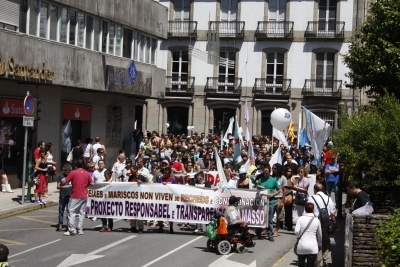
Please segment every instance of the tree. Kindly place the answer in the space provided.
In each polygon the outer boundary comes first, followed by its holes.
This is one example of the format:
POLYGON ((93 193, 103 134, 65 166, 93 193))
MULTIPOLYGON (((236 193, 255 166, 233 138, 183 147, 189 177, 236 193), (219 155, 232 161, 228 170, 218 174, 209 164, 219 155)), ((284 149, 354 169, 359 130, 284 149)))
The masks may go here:
POLYGON ((386 188, 400 186, 400 131, 400 101, 392 96, 384 96, 378 98, 376 102, 371 106, 360 107, 359 112, 355 114, 350 118, 343 113, 340 118, 341 122, 341 128, 334 131, 333 135, 336 153, 338 151, 341 165, 350 180, 355 179, 363 182, 365 189, 370 189, 370 193, 378 187, 386 188))
POLYGON ((379 95, 384 95, 386 91, 395 95, 396 98, 400 99, 400 14, 400 0, 382 0, 378 1, 373 1, 368 17, 357 32, 349 48, 349 52, 344 55, 343 61, 350 69, 349 77, 351 78, 354 87, 363 88, 369 88, 368 93, 375 93, 379 95))

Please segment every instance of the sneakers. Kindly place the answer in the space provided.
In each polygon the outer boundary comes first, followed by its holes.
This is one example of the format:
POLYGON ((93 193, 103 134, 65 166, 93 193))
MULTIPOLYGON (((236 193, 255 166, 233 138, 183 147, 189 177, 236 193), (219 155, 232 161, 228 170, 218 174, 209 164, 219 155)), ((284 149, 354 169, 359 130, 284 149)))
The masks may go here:
POLYGON ((77 234, 73 233, 72 233, 68 231, 66 233, 65 231, 63 235, 66 236, 74 236, 77 234))
POLYGON ((35 204, 44 204, 39 200, 35 200, 34 203, 35 204))
POLYGON ((197 227, 194 231, 194 233, 198 233, 200 231, 197 227))
POLYGON ((97 217, 94 217, 90 219, 93 221, 97 221, 97 217))
POLYGON ((47 204, 46 203, 43 199, 39 201, 43 204, 47 204))

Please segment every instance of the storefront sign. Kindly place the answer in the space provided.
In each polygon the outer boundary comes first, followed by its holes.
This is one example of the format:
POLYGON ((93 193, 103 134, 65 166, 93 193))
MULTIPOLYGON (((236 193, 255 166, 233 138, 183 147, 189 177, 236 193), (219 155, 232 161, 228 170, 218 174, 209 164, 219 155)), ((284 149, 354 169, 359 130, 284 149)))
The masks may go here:
POLYGON ((138 71, 136 71, 137 75, 136 74, 133 84, 132 81, 132 76, 128 69, 107 65, 107 87, 109 91, 124 93, 133 94, 138 95, 151 96, 152 80, 151 74, 146 73, 138 71))
POLYGON ((25 116, 24 105, 24 101, 23 99, 5 98, 1 98, 0 105, 0 117, 16 117, 21 118, 25 116))
POLYGON ((73 120, 86 121, 90 121, 91 119, 91 107, 90 105, 72 104, 68 103, 64 103, 63 105, 62 116, 63 120, 73 120))
POLYGON ((43 61, 42 66, 38 67, 34 66, 30 66, 16 63, 13 57, 10 57, 5 63, 0 53, 0 77, 2 77, 27 81, 51 82, 52 82, 54 75, 54 71, 46 69, 46 63, 43 61))

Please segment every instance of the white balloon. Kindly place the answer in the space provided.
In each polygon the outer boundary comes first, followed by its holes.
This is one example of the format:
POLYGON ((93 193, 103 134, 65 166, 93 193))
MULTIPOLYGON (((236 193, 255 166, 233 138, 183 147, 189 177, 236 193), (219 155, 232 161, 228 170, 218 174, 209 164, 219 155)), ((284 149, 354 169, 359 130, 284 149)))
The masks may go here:
POLYGON ((170 124, 168 123, 166 123, 166 127, 169 128, 170 124))
POLYGON ((272 126, 278 130, 283 130, 287 129, 290 124, 291 120, 291 116, 290 112, 286 109, 282 108, 277 108, 279 109, 275 109, 271 114, 271 118, 270 123, 271 121, 272 126))

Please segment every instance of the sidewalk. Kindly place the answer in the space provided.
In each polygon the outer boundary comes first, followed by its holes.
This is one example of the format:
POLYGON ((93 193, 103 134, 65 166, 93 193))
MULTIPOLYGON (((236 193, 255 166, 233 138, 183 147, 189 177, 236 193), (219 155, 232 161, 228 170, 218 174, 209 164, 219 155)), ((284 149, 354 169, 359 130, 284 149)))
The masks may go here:
MULTIPOLYGON (((59 192, 57 189, 57 182, 52 182, 48 184, 48 191, 50 195, 49 197, 44 199, 47 202, 46 205, 42 205, 34 204, 27 200, 26 199, 24 205, 22 205, 21 196, 22 192, 22 188, 12 189, 15 193, 8 193, 0 192, 0 219, 18 214, 24 213, 26 212, 43 208, 50 206, 57 205, 59 201, 59 192)), ((33 187, 31 191, 32 193, 32 200, 34 199, 33 192, 34 192, 33 187)), ((26 196, 27 189, 25 189, 25 194, 26 196)))

